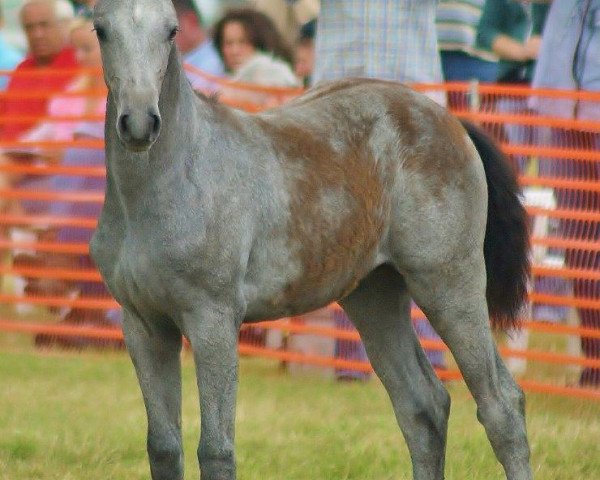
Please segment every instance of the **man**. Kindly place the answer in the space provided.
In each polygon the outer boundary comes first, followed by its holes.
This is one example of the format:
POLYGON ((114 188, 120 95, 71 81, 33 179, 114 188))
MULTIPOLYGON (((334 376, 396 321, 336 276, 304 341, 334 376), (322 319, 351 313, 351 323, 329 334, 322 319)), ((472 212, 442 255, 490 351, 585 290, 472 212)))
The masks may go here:
MULTIPOLYGON (((49 93, 62 91, 75 75, 73 70, 77 65, 74 50, 67 45, 68 33, 68 21, 73 18, 73 8, 67 0, 25 0, 20 12, 21 25, 26 34, 29 50, 27 57, 17 67, 13 76, 8 85, 7 91, 20 92, 37 92, 41 90, 49 93), (53 69, 67 69, 63 74, 53 72, 46 75, 28 75, 23 73, 29 71, 44 71, 53 69)), ((7 115, 45 115, 50 97, 41 98, 11 98, 0 101, 0 113, 7 115)), ((24 122, 21 121, 0 125, 0 140, 14 140, 34 125, 35 121, 24 122)))
MULTIPOLYGON (((316 38, 316 61, 313 83, 351 77, 364 77, 398 81, 404 83, 438 83, 442 81, 441 61, 438 50, 436 28, 435 24, 437 0, 395 0, 391 1, 375 0, 359 0, 353 1, 334 0, 322 2, 316 38)), ((435 91, 426 93, 439 103, 445 105, 445 96, 443 92, 435 91)))
MULTIPOLYGON (((559 224, 560 234, 565 239, 596 245, 600 236, 600 221, 578 219, 576 214, 582 212, 593 215, 600 214, 600 192, 594 188, 600 181, 600 162, 591 158, 600 148, 600 133, 588 124, 600 121, 600 105, 597 100, 565 96, 559 97, 541 95, 532 98, 530 104, 541 116, 560 118, 578 122, 565 126, 550 127, 549 147, 562 149, 566 152, 576 150, 587 157, 539 158, 541 175, 588 184, 592 187, 555 188, 554 192, 558 210, 570 210, 573 218, 562 218, 559 224)), ((575 92, 600 92, 600 0, 554 0, 550 7, 542 37, 540 49, 532 84, 533 88, 569 90, 575 92)), ((565 251, 565 268, 587 272, 597 272, 600 268, 600 255, 591 247, 568 246, 565 251)), ((578 301, 597 302, 600 298, 600 280, 581 276, 572 280, 573 295, 578 301)), ((582 328, 600 331, 600 308, 592 306, 580 305, 576 310, 582 328)), ((600 389, 600 367, 589 365, 582 369, 578 386, 600 389)), ((581 349, 586 360, 600 360, 600 338, 582 336, 581 349)))
MULTIPOLYGON (((19 116, 46 116, 49 102, 53 94, 63 91, 73 78, 77 65, 75 51, 67 45, 68 39, 68 23, 73 17, 73 9, 68 0, 25 0, 20 11, 20 22, 26 36, 28 45, 28 56, 17 66, 6 90, 15 94, 40 94, 40 97, 26 98, 13 97, 0 100, 0 115, 19 116)), ((37 123, 35 118, 29 121, 15 120, 0 124, 0 141, 13 141, 21 139, 23 135, 37 123)), ((0 183, 3 187, 8 183, 23 189, 35 189, 39 178, 27 178, 7 177, 3 175, 0 179, 0 183)), ((33 155, 26 155, 8 150, 0 158, 0 162, 37 162, 39 158, 33 155)), ((22 237, 31 240, 36 238, 36 234, 27 229, 14 228, 9 231, 12 238, 22 237)), ((16 277, 14 281, 17 292, 26 285, 26 279, 16 277)), ((22 208, 23 204, 0 205, 0 209, 22 208)))
MULTIPOLYGON (((184 63, 202 71, 220 77, 224 75, 224 68, 220 58, 211 40, 206 33, 202 25, 200 14, 195 5, 194 0, 173 0, 179 24, 179 31, 175 39, 178 48, 182 55, 184 63)), ((198 74, 188 70, 187 73, 189 79, 195 89, 206 90, 210 90, 214 89, 214 84, 205 78, 198 74)))
MULTIPOLYGON (((437 0, 331 0, 322 1, 316 36, 315 71, 312 79, 313 83, 337 80, 350 77, 366 77, 407 83, 442 83, 441 61, 439 56, 435 21, 437 0)), ((363 345, 339 339, 336 345, 336 354, 348 360, 367 360, 363 345)), ((414 326, 422 337, 437 340, 438 336, 425 320, 419 320, 414 326)), ((427 356, 436 368, 445 369, 445 363, 442 351, 429 350, 427 356)), ((337 328, 348 329, 352 325, 343 312, 335 310, 334 319, 337 328)), ((345 369, 335 372, 339 379, 363 378, 369 375, 345 369)), ((445 105, 445 93, 440 91, 424 92, 438 103, 445 105)), ((297 0, 286 0, 292 4, 297 0)))

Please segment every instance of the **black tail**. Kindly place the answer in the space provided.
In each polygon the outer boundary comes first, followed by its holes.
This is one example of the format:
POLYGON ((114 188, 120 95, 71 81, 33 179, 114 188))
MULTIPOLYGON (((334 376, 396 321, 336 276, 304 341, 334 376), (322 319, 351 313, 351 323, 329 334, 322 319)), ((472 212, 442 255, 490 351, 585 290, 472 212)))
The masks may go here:
POLYGON ((505 156, 494 142, 483 130, 468 122, 462 121, 483 162, 488 188, 488 214, 484 245, 484 252, 487 275, 487 288, 486 292, 488 307, 493 326, 503 329, 516 326, 521 307, 526 297, 530 271, 528 226, 526 213, 520 199, 520 188, 505 156))

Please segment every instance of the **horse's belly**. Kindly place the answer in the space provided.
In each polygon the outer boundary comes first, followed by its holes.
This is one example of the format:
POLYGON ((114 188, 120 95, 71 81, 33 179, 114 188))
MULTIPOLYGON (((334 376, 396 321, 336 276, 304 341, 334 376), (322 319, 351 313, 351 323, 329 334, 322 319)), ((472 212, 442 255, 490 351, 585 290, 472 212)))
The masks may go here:
POLYGON ((287 271, 273 271, 268 268, 264 269, 258 277, 247 279, 244 285, 244 294, 246 301, 246 322, 252 322, 273 319, 297 315, 316 310, 342 298, 354 290, 362 278, 378 265, 375 256, 370 252, 365 252, 365 256, 343 265, 328 265, 326 260, 322 260, 325 268, 316 270, 304 270, 301 264, 294 265, 287 271))
POLYGON ((340 298, 343 294, 343 289, 337 289, 333 288, 329 291, 316 293, 307 291, 306 295, 296 298, 286 298, 285 290, 281 290, 278 295, 270 296, 261 295, 257 293, 250 293, 246 311, 245 322, 258 322, 264 320, 269 320, 298 315, 316 310, 340 298))

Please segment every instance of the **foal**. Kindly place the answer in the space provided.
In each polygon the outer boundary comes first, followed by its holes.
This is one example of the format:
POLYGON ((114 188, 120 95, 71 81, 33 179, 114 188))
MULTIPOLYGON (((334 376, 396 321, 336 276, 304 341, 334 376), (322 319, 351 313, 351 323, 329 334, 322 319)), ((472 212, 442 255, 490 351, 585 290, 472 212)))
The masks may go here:
POLYGON ((415 480, 443 479, 449 397, 424 355, 410 321, 410 297, 414 298, 451 350, 476 401, 480 420, 509 480, 531 480, 522 395, 497 354, 490 331, 489 316, 511 323, 524 296, 528 265, 525 216, 517 196, 517 186, 494 146, 475 129, 464 127, 434 102, 398 84, 369 80, 350 80, 322 86, 281 108, 255 115, 231 110, 191 91, 172 41, 178 29, 171 0, 99 0, 94 13, 95 29, 101 44, 105 79, 109 89, 106 125, 107 181, 105 204, 90 249, 110 291, 123 307, 125 340, 137 372, 148 415, 148 451, 153 479, 183 479, 180 354, 183 334, 191 344, 197 369, 202 431, 198 453, 203 480, 235 478, 234 425, 238 369, 237 340, 241 323, 299 314, 339 300, 361 334, 374 369, 386 387, 411 454, 415 480))

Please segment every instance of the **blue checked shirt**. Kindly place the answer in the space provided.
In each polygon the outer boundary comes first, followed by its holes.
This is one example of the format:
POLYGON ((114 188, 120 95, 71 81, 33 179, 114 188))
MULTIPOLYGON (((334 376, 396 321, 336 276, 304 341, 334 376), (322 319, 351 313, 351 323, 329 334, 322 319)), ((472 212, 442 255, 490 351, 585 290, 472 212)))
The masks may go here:
POLYGON ((427 83, 442 81, 442 76, 435 24, 437 0, 321 0, 321 10, 317 31, 314 82, 357 76, 399 81, 406 83, 420 82, 427 83))

